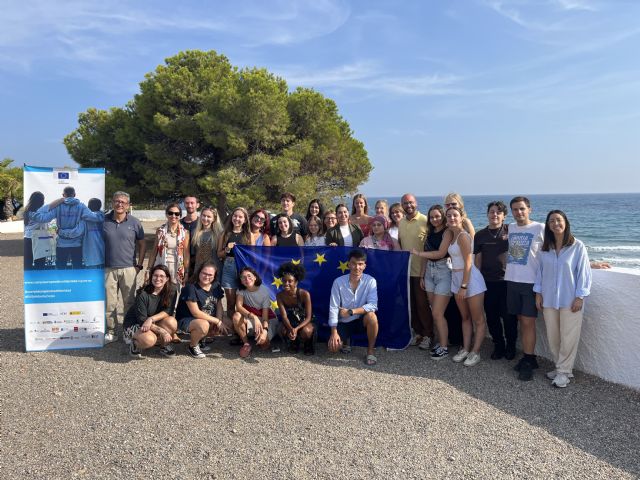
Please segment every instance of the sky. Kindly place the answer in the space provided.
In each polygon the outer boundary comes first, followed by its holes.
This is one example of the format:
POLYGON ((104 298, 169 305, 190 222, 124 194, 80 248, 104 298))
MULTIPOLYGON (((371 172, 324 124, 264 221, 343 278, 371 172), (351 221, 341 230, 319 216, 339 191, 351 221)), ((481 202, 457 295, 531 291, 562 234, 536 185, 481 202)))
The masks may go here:
POLYGON ((238 67, 263 67, 285 79, 291 89, 300 86, 313 88, 336 101, 340 112, 364 144, 374 169, 360 191, 372 196, 391 196, 410 191, 418 195, 440 195, 450 191, 472 194, 639 192, 640 180, 640 2, 635 0, 430 0, 403 1, 277 0, 194 1, 40 0, 3 0, 0 18, 0 158, 13 158, 16 165, 75 166, 61 140, 77 127, 78 114, 92 107, 104 109, 123 105, 132 98, 146 74, 183 49, 216 50, 238 67))

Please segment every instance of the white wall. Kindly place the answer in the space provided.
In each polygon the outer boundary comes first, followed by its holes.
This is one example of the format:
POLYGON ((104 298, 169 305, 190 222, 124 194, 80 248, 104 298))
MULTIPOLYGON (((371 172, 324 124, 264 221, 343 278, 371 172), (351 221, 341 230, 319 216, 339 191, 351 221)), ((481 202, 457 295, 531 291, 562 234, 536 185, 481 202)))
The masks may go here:
MULTIPOLYGON (((575 369, 598 376, 606 380, 632 387, 640 391, 640 309, 638 304, 640 300, 640 273, 628 269, 617 268, 609 270, 593 270, 593 283, 590 296, 585 299, 585 313, 575 369)), ((537 336, 536 354, 551 359, 544 322, 540 316, 537 323, 537 336)))

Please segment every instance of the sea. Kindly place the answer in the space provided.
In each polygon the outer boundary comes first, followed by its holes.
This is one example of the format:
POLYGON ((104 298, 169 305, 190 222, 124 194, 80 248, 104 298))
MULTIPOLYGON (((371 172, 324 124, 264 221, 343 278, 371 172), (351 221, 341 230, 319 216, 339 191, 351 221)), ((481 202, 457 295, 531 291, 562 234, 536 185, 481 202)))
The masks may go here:
MULTIPOLYGON (((528 195, 532 208, 531 219, 544 223, 547 213, 554 209, 562 210, 568 216, 573 234, 586 245, 591 260, 610 262, 612 266, 632 269, 640 271, 640 193, 624 193, 620 194, 550 194, 528 195)), ((477 231, 487 225, 486 209, 489 202, 499 200, 503 201, 507 206, 514 195, 480 195, 463 197, 466 212, 477 231)), ((434 204, 443 204, 443 197, 416 195, 420 212, 425 213, 434 204)), ((368 197, 368 203, 371 211, 377 199, 385 199, 391 204, 400 201, 400 197, 389 196, 387 197, 368 197)), ((513 222, 513 217, 509 214, 505 222, 513 222)))

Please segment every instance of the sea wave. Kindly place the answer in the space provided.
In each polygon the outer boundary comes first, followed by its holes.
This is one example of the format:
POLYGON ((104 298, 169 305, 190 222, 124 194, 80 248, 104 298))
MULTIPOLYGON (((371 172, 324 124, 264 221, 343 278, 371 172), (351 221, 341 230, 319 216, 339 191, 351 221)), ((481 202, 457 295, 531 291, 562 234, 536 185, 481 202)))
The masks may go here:
POLYGON ((640 258, 632 258, 610 257, 603 257, 598 259, 598 261, 602 261, 610 263, 615 266, 621 266, 631 268, 640 268, 640 258))
POLYGON ((589 251, 597 252, 622 251, 627 252, 640 252, 640 246, 635 245, 633 246, 628 245, 612 246, 589 246, 589 244, 587 247, 589 251))

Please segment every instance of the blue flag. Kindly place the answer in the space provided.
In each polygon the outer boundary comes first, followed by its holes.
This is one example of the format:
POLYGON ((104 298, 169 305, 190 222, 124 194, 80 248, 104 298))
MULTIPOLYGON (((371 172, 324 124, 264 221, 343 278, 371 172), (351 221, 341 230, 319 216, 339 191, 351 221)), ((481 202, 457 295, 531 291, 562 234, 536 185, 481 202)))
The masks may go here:
MULTIPOLYGON (((330 293, 334 278, 350 273, 347 266, 350 247, 264 247, 236 245, 234 250, 238 271, 247 266, 253 268, 259 273, 263 283, 271 292, 273 309, 278 313, 275 299, 277 292, 281 291, 282 279, 277 277, 278 267, 284 263, 292 262, 303 264, 306 270, 306 276, 299 286, 310 292, 320 340, 325 340, 329 335, 328 318, 330 293)), ((408 290, 408 265, 410 253, 406 252, 366 249, 367 261, 365 272, 377 280, 379 332, 376 345, 394 349, 401 349, 407 347, 411 338, 408 290)), ((352 344, 366 346, 366 335, 352 337, 352 344)))

